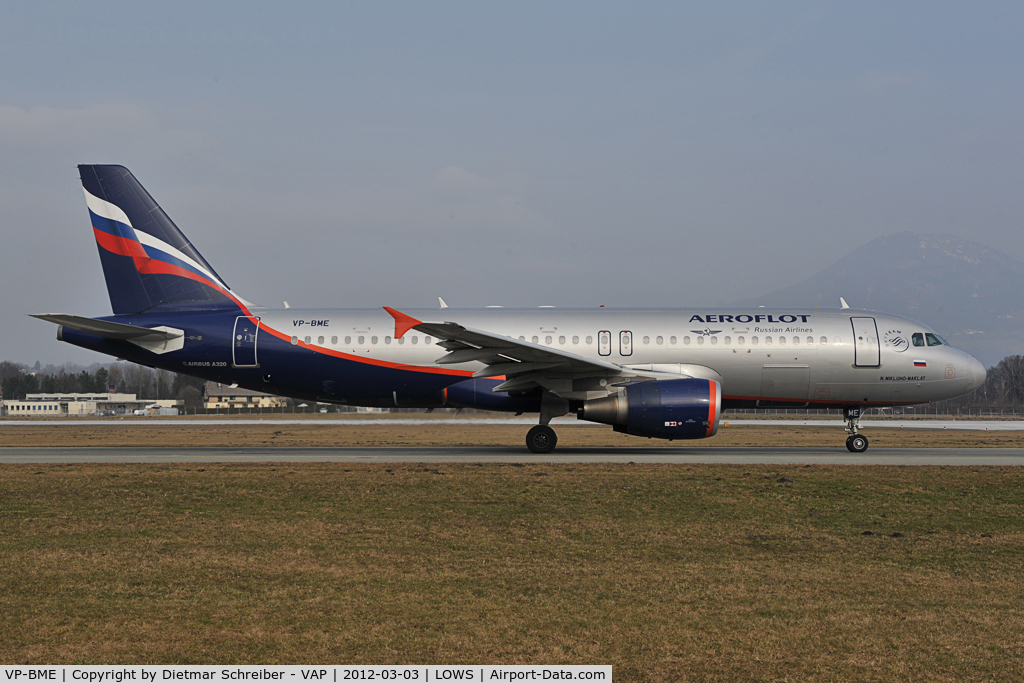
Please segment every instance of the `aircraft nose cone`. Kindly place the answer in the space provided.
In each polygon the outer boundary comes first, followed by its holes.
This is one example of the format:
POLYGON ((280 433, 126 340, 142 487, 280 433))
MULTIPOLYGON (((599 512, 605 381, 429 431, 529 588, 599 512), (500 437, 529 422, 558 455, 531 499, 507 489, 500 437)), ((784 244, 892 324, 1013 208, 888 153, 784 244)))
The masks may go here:
POLYGON ((968 367, 968 374, 969 378, 968 391, 972 391, 983 385, 986 380, 987 373, 983 365, 973 356, 969 356, 968 367))

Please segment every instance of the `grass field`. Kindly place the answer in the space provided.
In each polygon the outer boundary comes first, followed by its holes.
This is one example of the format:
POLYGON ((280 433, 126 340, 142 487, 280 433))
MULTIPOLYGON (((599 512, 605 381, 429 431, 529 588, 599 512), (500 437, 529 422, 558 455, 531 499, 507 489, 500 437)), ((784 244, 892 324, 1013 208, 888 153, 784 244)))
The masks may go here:
POLYGON ((753 680, 1021 680, 1024 676, 1024 469, 1009 468, 584 465, 219 465, 200 467, 181 465, 0 465, 0 661, 7 663, 611 663, 618 681, 753 680))
MULTIPOLYGON (((181 446, 234 447, 428 446, 441 447, 468 446, 523 446, 528 425, 491 425, 475 423, 468 419, 457 425, 439 423, 416 425, 389 424, 387 419, 377 424, 346 424, 345 420, 311 421, 307 424, 282 424, 269 420, 264 424, 227 424, 193 425, 176 424, 173 418, 154 424, 135 424, 113 421, 98 424, 62 425, 47 424, 12 426, 0 421, 0 445, 14 447, 61 446, 146 447, 181 446)), ((721 427, 714 438, 691 441, 672 441, 643 438, 616 433, 604 425, 573 424, 556 426, 560 447, 743 447, 747 446, 843 448, 846 435, 841 427, 824 427, 795 421, 789 426, 760 425, 721 427)), ((902 429, 864 429, 873 448, 910 447, 987 447, 1024 448, 1024 431, 977 431, 902 429)))

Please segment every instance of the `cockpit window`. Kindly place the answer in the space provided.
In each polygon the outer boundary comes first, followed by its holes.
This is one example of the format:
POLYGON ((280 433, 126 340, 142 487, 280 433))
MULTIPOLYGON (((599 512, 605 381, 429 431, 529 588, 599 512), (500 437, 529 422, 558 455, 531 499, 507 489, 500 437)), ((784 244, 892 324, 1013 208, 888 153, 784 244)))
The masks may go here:
POLYGON ((921 347, 925 346, 924 335, 921 333, 913 333, 912 338, 913 345, 916 347, 921 347))
POLYGON ((930 348, 930 346, 936 346, 943 345, 943 341, 936 334, 930 333, 926 333, 927 344, 930 348))

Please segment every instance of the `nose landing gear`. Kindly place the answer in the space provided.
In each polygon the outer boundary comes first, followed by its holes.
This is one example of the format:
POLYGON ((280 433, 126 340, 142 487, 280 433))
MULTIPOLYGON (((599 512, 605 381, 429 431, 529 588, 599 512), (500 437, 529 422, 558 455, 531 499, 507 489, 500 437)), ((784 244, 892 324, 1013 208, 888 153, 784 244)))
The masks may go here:
POLYGON ((846 431, 849 435, 846 441, 846 446, 849 451, 856 453, 860 453, 864 452, 868 449, 869 443, 868 439, 858 433, 859 429, 859 422, 861 414, 861 409, 859 408, 844 408, 844 418, 847 422, 846 431))
POLYGON ((862 435, 857 434, 849 436, 846 441, 846 446, 849 451, 856 453, 861 453, 867 450, 868 446, 868 439, 862 435))

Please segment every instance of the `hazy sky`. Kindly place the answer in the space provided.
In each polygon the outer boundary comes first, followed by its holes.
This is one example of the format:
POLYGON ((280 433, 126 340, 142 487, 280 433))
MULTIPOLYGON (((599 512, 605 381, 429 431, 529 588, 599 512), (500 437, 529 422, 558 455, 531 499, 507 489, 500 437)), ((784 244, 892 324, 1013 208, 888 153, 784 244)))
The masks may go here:
POLYGON ((80 162, 127 165, 231 287, 253 302, 299 306, 434 306, 439 293, 453 306, 720 304, 795 283, 876 236, 902 230, 948 233, 980 241, 1024 259, 1024 6, 1019 3, 644 3, 106 3, 0 2, 0 204, 0 359, 92 362, 103 357, 55 341, 55 326, 25 317, 30 312, 111 313, 76 167, 80 162))

